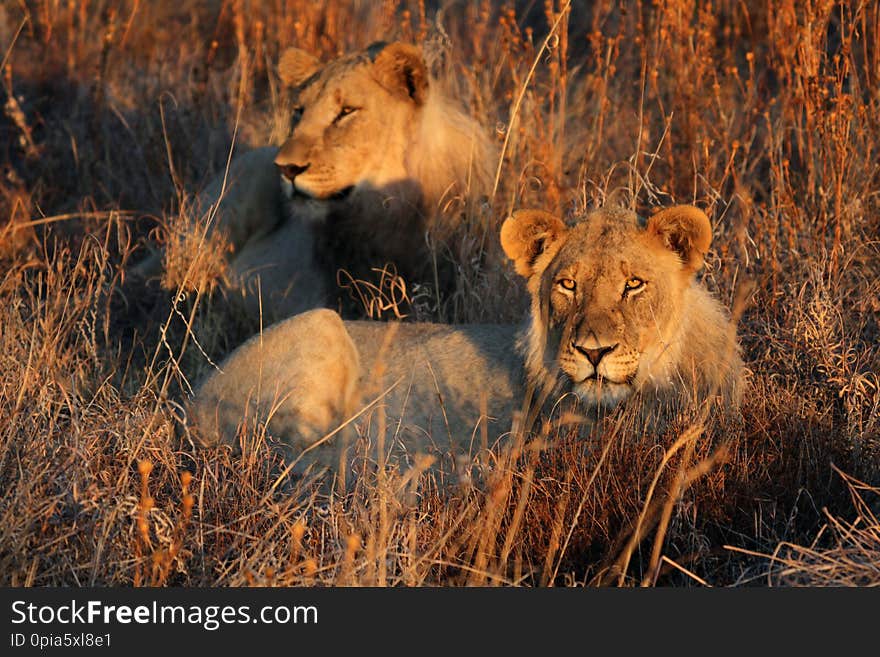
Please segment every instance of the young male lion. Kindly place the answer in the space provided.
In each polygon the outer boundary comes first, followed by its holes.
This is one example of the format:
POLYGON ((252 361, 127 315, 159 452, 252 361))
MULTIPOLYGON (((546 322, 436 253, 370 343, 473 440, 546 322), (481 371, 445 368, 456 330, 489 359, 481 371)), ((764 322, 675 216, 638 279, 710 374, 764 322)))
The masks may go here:
MULTIPOLYGON (((243 294, 246 307, 255 317, 261 300, 263 316, 272 320, 333 302, 338 270, 344 270, 354 278, 375 279, 373 270, 391 265, 405 280, 435 283, 435 270, 426 245, 427 230, 439 241, 449 236, 466 198, 476 198, 488 188, 494 149, 477 122, 445 97, 438 82, 431 79, 425 59, 417 46, 399 42, 377 45, 323 64, 306 52, 291 47, 280 57, 279 76, 295 98, 289 134, 282 146, 260 148, 235 158, 227 174, 212 183, 198 199, 197 210, 211 219, 211 230, 221 231, 232 247, 230 285, 243 294)), ((138 269, 141 274, 154 270, 160 262, 154 257, 138 269)))
POLYGON ((727 407, 738 406, 741 366, 734 327, 724 309, 695 277, 712 240, 710 222, 701 209, 679 205, 657 212, 643 225, 634 213, 613 207, 592 211, 570 228, 554 215, 535 210, 516 211, 501 227, 501 244, 518 272, 527 279, 532 308, 525 325, 451 325, 346 321, 330 310, 315 310, 287 319, 243 344, 200 386, 190 414, 206 441, 232 441, 242 420, 266 422, 269 432, 287 443, 300 463, 335 464, 333 449, 310 449, 323 435, 370 402, 384 404, 398 453, 437 452, 467 453, 480 422, 487 422, 494 437, 510 429, 513 414, 530 391, 550 405, 569 392, 590 409, 608 408, 631 398, 650 408, 679 408, 714 397, 727 407))

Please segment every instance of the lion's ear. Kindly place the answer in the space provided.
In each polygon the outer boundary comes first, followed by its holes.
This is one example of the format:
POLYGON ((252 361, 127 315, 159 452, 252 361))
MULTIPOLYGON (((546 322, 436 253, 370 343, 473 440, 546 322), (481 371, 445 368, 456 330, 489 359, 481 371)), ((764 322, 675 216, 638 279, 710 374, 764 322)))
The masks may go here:
POLYGON ((370 54, 373 59, 373 71, 376 78, 387 90, 410 97, 416 105, 422 105, 427 98, 429 82, 427 66, 419 49, 415 46, 401 42, 395 42, 387 45, 377 44, 371 49, 370 54))
POLYGON ((552 214, 539 210, 517 210, 505 220, 501 228, 500 238, 503 250, 514 263, 517 273, 525 277, 529 277, 536 272, 534 266, 538 257, 567 232, 567 228, 560 218, 552 214))
POLYGON ((701 267, 711 244, 712 234, 711 224, 706 214, 698 208, 688 205, 680 205, 663 209, 651 216, 647 223, 647 231, 658 238, 666 248, 670 249, 679 255, 687 272, 694 272, 701 267))
POLYGON ((306 51, 293 47, 284 51, 279 61, 278 70, 282 82, 285 86, 296 87, 307 79, 320 68, 320 62, 316 57, 306 51))

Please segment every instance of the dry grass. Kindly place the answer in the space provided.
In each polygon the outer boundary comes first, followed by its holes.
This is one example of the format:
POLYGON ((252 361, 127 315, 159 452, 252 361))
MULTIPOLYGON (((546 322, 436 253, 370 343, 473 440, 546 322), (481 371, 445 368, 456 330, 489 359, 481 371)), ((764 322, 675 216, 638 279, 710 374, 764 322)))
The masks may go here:
MULTIPOLYGON (((877 516, 877 499, 880 489, 868 485, 837 470, 847 484, 856 513, 853 520, 843 520, 825 511, 826 520, 809 545, 799 545, 785 541, 780 543, 771 555, 772 567, 767 573, 754 576, 773 586, 878 586, 880 579, 880 526, 877 516)), ((749 552, 738 548, 730 548, 743 553, 749 552)))
MULTIPOLYGON (((764 3, 661 1, 565 3, 458 3, 440 13, 424 2, 336 3, 185 0, 174 2, 37 1, 0 4, 0 473, 0 580, 7 585, 683 584, 862 585, 879 583, 876 488, 880 479, 880 7, 875 3, 773 0, 764 3), (731 307, 742 285, 755 289, 739 323, 752 383, 741 422, 694 424, 687 417, 658 437, 623 412, 587 436, 561 417, 528 442, 516 433, 469 465, 473 482, 452 486, 418 458, 407 473, 385 468, 375 443, 395 439, 379 409, 359 426, 364 458, 348 495, 329 494, 318 476, 291 480, 258 427, 249 433, 243 453, 197 449, 177 426, 181 395, 215 361, 259 327, 213 286, 222 273, 222 242, 197 251, 204 223, 187 211, 186 199, 224 169, 232 139, 257 146, 276 138, 285 112, 271 65, 288 44, 330 57, 390 36, 432 43, 435 63, 505 149, 492 205, 465 219, 453 252, 439 254, 457 264, 460 292, 444 306, 404 289, 419 318, 515 322, 526 302, 497 245, 498 226, 511 206, 537 206, 569 213, 614 196, 641 210, 671 202, 694 202, 707 209, 717 230, 704 281, 731 307), (156 237, 171 245, 174 290, 127 282, 124 271, 156 237)), ((378 290, 394 298, 402 291, 381 281, 378 290)), ((499 436, 476 435, 475 443, 491 447, 499 436)))

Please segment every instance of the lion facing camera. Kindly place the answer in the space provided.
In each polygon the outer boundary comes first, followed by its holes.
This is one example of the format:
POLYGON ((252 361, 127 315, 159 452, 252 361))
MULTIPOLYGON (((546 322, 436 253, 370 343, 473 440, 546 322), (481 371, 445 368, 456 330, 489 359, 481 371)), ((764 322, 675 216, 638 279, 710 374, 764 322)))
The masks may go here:
POLYGON ((547 409, 562 396, 574 396, 586 409, 603 410, 628 402, 642 404, 646 411, 681 409, 711 401, 728 410, 739 407, 742 365, 734 326, 724 308, 695 277, 712 240, 709 218, 695 206, 675 206, 659 211, 643 223, 633 212, 611 207, 592 211, 569 228, 556 216, 537 210, 518 210, 503 223, 500 236, 503 249, 527 284, 532 308, 523 325, 454 325, 344 321, 331 310, 314 310, 286 319, 240 346, 199 387, 189 414, 207 443, 233 442, 240 426, 262 426, 288 445, 298 467, 339 463, 328 432, 369 404, 383 404, 390 427, 396 428, 392 453, 407 458, 421 452, 457 456, 469 454, 482 421, 494 437, 510 431, 513 416, 528 396, 547 409))

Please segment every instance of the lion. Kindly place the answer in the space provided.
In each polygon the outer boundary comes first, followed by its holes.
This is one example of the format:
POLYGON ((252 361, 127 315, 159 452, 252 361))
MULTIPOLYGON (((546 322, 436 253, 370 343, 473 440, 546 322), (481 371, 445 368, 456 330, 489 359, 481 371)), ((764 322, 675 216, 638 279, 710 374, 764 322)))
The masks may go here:
POLYGON ((401 458, 421 452, 453 456, 470 455, 482 422, 494 436, 531 427, 513 422, 530 396, 545 414, 562 397, 576 399, 582 408, 600 413, 628 403, 641 404, 648 412, 678 410, 715 400, 727 412, 740 406, 742 365, 734 324, 725 310, 696 277, 710 246, 712 232, 707 214, 692 205, 662 209, 644 222, 632 211, 609 206, 588 213, 570 228, 557 216, 538 210, 518 210, 504 221, 500 234, 502 248, 526 282, 532 305, 523 325, 455 325, 345 321, 328 309, 313 310, 285 320, 240 346, 201 384, 192 403, 190 416, 206 443, 232 442, 243 420, 264 424, 269 433, 284 441, 298 467, 314 464, 332 467, 338 454, 328 447, 327 433, 362 410, 382 404, 395 436, 394 449, 401 458))
MULTIPOLYGON (((446 97, 417 46, 401 42, 374 44, 365 50, 322 64, 311 54, 293 47, 284 52, 277 67, 282 83, 292 91, 293 107, 289 133, 282 146, 258 148, 234 159, 228 171, 210 184, 196 201, 196 212, 207 217, 210 231, 221 231, 230 247, 228 286, 242 295, 247 312, 254 315, 259 309, 270 322, 308 309, 332 304, 340 269, 356 280, 375 277, 373 270, 389 267, 406 281, 438 286, 451 285, 450 280, 441 280, 427 245, 427 234, 435 244, 450 238, 468 199, 476 199, 489 188, 494 147, 477 122, 446 97)), ((136 270, 143 277, 154 271, 160 260, 154 257, 136 270)))

